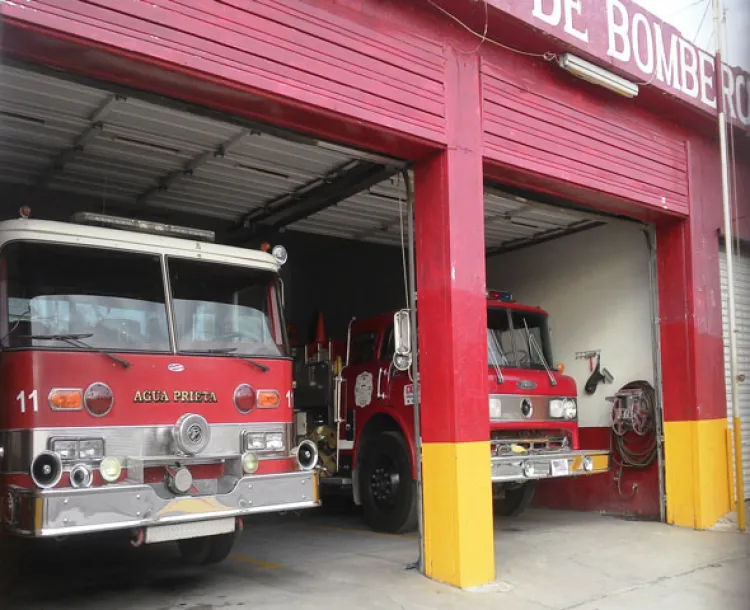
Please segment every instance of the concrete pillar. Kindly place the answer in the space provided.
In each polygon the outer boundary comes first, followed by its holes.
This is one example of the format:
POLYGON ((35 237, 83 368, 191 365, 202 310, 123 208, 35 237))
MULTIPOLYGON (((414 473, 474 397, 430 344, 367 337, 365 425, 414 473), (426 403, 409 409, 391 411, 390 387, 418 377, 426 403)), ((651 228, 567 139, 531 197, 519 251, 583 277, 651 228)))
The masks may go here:
POLYGON ((425 569, 428 577, 460 587, 474 587, 494 581, 494 556, 489 435, 482 149, 481 96, 478 57, 449 51, 446 73, 447 150, 415 165, 415 226, 422 419, 425 569))
POLYGON ((699 529, 708 529, 730 510, 732 501, 730 443, 727 433, 727 417, 725 392, 718 257, 719 244, 715 234, 701 235, 705 228, 698 218, 682 221, 674 221, 658 227, 657 240, 658 244, 660 315, 664 409, 666 516, 668 523, 699 529))

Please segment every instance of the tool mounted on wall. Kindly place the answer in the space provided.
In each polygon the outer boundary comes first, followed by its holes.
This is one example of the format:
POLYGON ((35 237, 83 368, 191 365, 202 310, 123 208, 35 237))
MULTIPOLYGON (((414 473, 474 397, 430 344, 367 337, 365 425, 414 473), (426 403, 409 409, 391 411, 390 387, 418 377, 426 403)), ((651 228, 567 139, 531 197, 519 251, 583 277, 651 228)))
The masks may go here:
POLYGON ((598 350, 593 350, 578 352, 575 353, 575 360, 588 359, 589 361, 589 369, 592 373, 594 369, 594 359, 601 354, 601 350, 597 349, 598 350))
POLYGON ((588 379, 584 387, 584 390, 587 395, 594 395, 599 384, 604 383, 611 384, 614 380, 614 378, 607 368, 601 368, 601 356, 598 352, 596 356, 597 358, 596 365, 591 375, 588 379))

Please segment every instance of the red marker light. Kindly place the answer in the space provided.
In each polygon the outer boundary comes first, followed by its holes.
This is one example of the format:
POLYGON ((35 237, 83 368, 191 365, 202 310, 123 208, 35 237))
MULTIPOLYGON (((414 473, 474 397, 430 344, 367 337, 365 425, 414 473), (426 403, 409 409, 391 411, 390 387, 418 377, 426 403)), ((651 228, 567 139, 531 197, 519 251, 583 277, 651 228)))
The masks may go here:
POLYGON ((234 403, 237 410, 244 414, 250 413, 256 407, 256 398, 254 389, 248 384, 241 384, 236 389, 234 393, 234 403))
POLYGON ((88 412, 95 417, 102 417, 108 414, 114 403, 114 396, 112 390, 105 383, 97 382, 90 385, 86 390, 84 394, 84 404, 88 412))

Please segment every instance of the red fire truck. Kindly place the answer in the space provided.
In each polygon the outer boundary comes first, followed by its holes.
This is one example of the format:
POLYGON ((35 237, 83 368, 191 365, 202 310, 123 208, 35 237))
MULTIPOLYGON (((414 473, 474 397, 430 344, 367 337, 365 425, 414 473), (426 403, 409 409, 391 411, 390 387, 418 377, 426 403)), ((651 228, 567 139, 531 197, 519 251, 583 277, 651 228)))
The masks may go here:
POLYGON ((62 537, 114 530, 127 531, 135 545, 176 541, 185 560, 201 564, 220 562, 229 554, 245 515, 318 506, 317 447, 310 441, 293 446, 292 365, 287 343, 279 271, 287 256, 281 245, 268 252, 215 245, 212 232, 96 214, 80 214, 70 224, 29 219, 27 209, 20 219, 0 222, 0 527, 6 537, 62 537))
MULTIPOLYGON (((353 497, 355 503, 361 505, 367 524, 378 531, 398 532, 413 528, 416 522, 416 475, 413 410, 413 385, 409 369, 410 355, 408 311, 351 321, 346 344, 330 341, 309 346, 298 356, 295 368, 295 398, 297 439, 313 440, 319 448, 323 504, 338 502, 335 494, 353 497)), ((509 293, 492 291, 487 294, 489 386, 488 408, 493 490, 496 513, 507 516, 518 514, 530 503, 538 480, 549 478, 588 475, 609 471, 609 451, 583 451, 579 448, 576 382, 559 368, 552 369, 548 316, 544 310, 516 303, 509 293)))

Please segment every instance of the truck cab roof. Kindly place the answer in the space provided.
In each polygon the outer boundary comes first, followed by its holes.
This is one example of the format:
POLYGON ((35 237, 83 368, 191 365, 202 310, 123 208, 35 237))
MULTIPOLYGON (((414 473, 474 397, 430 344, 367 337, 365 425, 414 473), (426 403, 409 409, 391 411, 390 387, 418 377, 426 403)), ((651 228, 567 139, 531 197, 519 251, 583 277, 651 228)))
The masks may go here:
MULTIPOLYGON (((396 310, 393 311, 366 317, 359 319, 355 319, 352 325, 352 333, 374 332, 393 323, 393 318, 396 310)), ((539 307, 521 304, 516 302, 501 301, 489 298, 486 300, 488 308, 501 308, 534 313, 537 313, 544 316, 548 316, 548 312, 539 307)))

